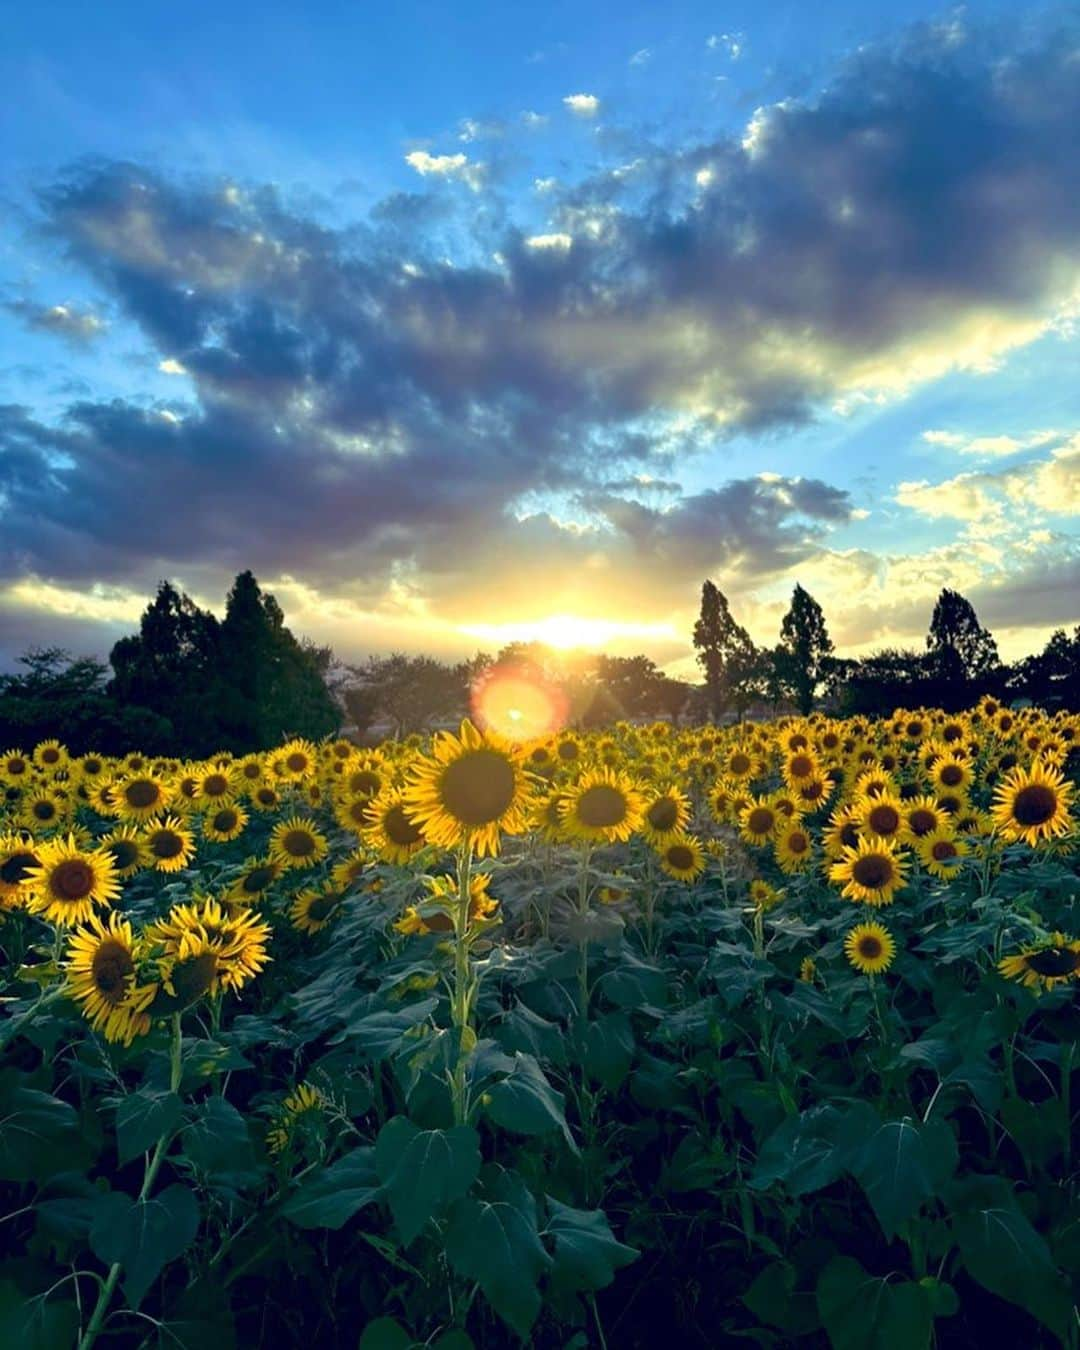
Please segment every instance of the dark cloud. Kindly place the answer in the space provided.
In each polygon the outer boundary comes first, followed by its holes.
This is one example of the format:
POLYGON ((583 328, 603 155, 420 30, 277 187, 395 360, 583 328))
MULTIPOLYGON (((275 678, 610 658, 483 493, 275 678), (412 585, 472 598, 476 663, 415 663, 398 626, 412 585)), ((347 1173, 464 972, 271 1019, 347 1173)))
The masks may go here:
POLYGON ((43 305, 24 299, 7 302, 5 308, 19 319, 28 329, 51 333, 78 344, 85 344, 104 335, 106 328, 104 320, 89 310, 81 309, 67 304, 43 305))
POLYGON ((573 236, 570 248, 534 246, 491 194, 470 194, 472 234, 445 194, 398 194, 362 223, 338 230, 272 188, 163 177, 136 164, 94 160, 77 166, 41 194, 42 227, 123 317, 137 324, 160 358, 184 367, 192 400, 181 420, 130 402, 76 401, 55 427, 16 407, 0 413, 0 563, 6 574, 128 582, 175 568, 288 570, 317 586, 374 595, 405 568, 425 595, 470 559, 536 580, 556 556, 667 568, 669 577, 693 576, 720 560, 751 578, 796 564, 830 527, 849 518, 848 495, 815 480, 749 477, 662 505, 641 486, 639 472, 672 484, 679 457, 735 431, 775 429, 810 417, 822 400, 921 377, 953 360, 989 355, 978 343, 1044 317, 1080 268, 1080 65, 1060 32, 1032 46, 954 46, 930 30, 896 47, 863 52, 813 104, 779 103, 755 114, 744 144, 725 138, 672 153, 641 145, 632 172, 614 171, 553 195, 553 228, 573 236), (543 494, 585 503, 596 521, 575 535, 549 516, 522 523, 514 506, 543 494), (447 240, 471 240, 456 267, 446 261, 447 240), (480 541, 493 539, 507 551, 502 565, 480 541), (662 425, 668 416, 692 430, 675 437, 662 425))

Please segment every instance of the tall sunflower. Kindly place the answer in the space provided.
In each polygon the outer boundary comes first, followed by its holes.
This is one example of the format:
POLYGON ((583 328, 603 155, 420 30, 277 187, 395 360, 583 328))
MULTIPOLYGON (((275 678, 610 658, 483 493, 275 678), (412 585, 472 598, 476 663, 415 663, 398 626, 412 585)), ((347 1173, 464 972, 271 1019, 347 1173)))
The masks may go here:
POLYGON ((406 863, 425 846, 424 832, 407 811, 403 790, 385 787, 372 799, 364 799, 366 824, 360 836, 364 843, 376 851, 383 862, 399 865, 406 863))
POLYGON ((195 844, 193 832, 184 826, 178 816, 170 815, 161 820, 153 822, 145 828, 143 836, 154 869, 163 872, 177 872, 185 868, 195 852, 195 844))
POLYGON ((95 905, 110 906, 120 893, 121 888, 111 856, 102 849, 83 850, 70 834, 66 839, 57 839, 41 846, 40 866, 31 870, 26 877, 27 909, 48 921, 63 926, 72 926, 88 921, 93 914, 95 905))
POLYGON ((99 847, 110 855, 119 878, 126 879, 151 864, 151 857, 142 833, 134 825, 126 824, 115 828, 100 838, 99 847))
POLYGON ((210 811, 203 817, 202 826, 204 838, 217 842, 228 842, 238 838, 245 828, 249 818, 247 812, 235 804, 223 804, 210 811))
POLYGON ((125 820, 143 822, 161 813, 167 806, 173 794, 173 788, 161 779, 147 773, 132 775, 114 782, 112 795, 117 814, 125 820))
POLYGON ((645 807, 641 833, 652 845, 659 845, 668 837, 685 829, 690 817, 690 803, 686 796, 678 787, 670 786, 651 794, 645 807))
POLYGON ((917 841, 916 850, 921 861, 930 873, 946 881, 954 877, 963 859, 970 851, 970 846, 966 841, 956 838, 953 832, 948 826, 942 825, 917 841))
POLYGON ((624 842, 640 828, 644 813, 644 800, 640 791, 630 778, 609 768, 588 771, 574 784, 567 787, 561 809, 564 828, 572 837, 593 842, 624 842))
POLYGON ((339 916, 344 898, 343 890, 333 883, 317 887, 304 888, 295 895, 289 909, 289 916, 293 927, 302 933, 313 934, 325 928, 339 916))
POLYGON ((842 896, 877 907, 892 903, 895 894, 905 883, 905 864, 890 841, 882 839, 869 839, 861 838, 855 848, 845 846, 842 859, 830 867, 830 879, 836 884, 842 885, 842 896))
POLYGON ((15 909, 24 901, 28 892, 27 882, 31 872, 41 866, 41 845, 37 844, 26 834, 15 832, 0 835, 0 909, 15 909))
POLYGON ((782 818, 776 805, 770 798, 758 796, 752 799, 739 813, 740 837, 747 843, 757 846, 763 846, 775 835, 782 818))
POLYGON ((294 815, 278 822, 270 833, 269 852, 271 859, 288 868, 300 868, 312 866, 324 858, 328 849, 327 839, 308 821, 294 815))
POLYGON ((226 897, 228 901, 250 905, 262 897, 284 872, 282 864, 270 858, 249 857, 242 865, 240 871, 227 890, 226 897))
POLYGON ((800 871, 810 864, 812 857, 812 840, 810 832, 798 816, 781 825, 775 839, 775 853, 778 864, 785 873, 790 874, 800 871))
POLYGON ((887 929, 879 923, 865 923, 857 925, 849 931, 844 940, 844 951, 849 962, 856 970, 868 975, 877 975, 887 970, 892 963, 895 953, 895 941, 887 929))
POLYGON ((1033 847, 1043 841, 1069 833, 1074 826, 1069 810, 1074 785, 1066 782, 1060 769, 1036 759, 1028 770, 1018 766, 1012 769, 996 789, 991 810, 998 831, 1009 841, 1023 840, 1033 847))
POLYGON ((680 881, 692 882, 705 871, 705 855, 700 843, 696 838, 686 833, 682 832, 668 836, 658 847, 661 868, 670 876, 680 881))
POLYGON ((106 925, 96 914, 90 917, 87 925, 76 929, 69 938, 66 968, 68 994, 79 1005, 93 1028, 102 1032, 109 1041, 130 1045, 137 1036, 149 1033, 151 1022, 147 1009, 157 993, 156 985, 137 985, 136 971, 139 954, 130 922, 111 912, 106 925))
POLYGON ((467 718, 461 725, 459 734, 440 733, 435 739, 431 756, 420 758, 414 766, 403 800, 407 815, 420 827, 429 843, 450 849, 467 844, 479 858, 498 853, 501 833, 517 834, 526 830, 532 795, 519 748, 501 740, 489 731, 480 732, 467 718))

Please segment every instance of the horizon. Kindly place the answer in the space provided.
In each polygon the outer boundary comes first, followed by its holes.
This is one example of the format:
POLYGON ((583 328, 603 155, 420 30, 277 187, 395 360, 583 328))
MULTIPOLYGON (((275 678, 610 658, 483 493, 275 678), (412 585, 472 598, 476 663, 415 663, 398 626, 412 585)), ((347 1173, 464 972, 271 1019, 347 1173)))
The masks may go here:
POLYGON ((0 68, 8 88, 0 309, 0 669, 35 644, 106 656, 166 577, 218 615, 233 574, 251 566, 293 629, 349 661, 397 650, 455 660, 517 640, 651 658, 676 677, 695 671, 690 638, 703 579, 713 578, 756 643, 772 644, 796 582, 819 600, 840 656, 922 644, 941 588, 965 594, 1009 661, 1040 649, 1054 629, 1076 625, 1080 587, 1080 333, 1080 24, 1071 5, 1016 14, 991 0, 971 5, 777 7, 682 5, 666 16, 606 3, 513 15, 477 3, 446 13, 413 3, 378 21, 334 9, 301 20, 282 6, 262 7, 238 55, 235 14, 175 16, 120 4, 90 22, 65 5, 14 14, 0 68))

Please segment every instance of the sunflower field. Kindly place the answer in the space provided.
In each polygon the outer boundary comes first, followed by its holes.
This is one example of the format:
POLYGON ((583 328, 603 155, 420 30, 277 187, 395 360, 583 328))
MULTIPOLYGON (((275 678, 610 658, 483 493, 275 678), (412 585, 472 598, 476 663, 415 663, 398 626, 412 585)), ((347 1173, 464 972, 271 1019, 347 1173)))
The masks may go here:
POLYGON ((883 722, 813 716, 729 727, 630 726, 515 743, 477 725, 364 750, 344 739, 197 762, 71 755, 55 741, 0 756, 0 1345, 6 1350, 348 1348, 807 1346, 847 1350, 1078 1346, 1075 1285, 1080 1259, 1076 1148, 1080 886, 1074 800, 1080 718, 983 702, 966 713, 902 709, 883 722))

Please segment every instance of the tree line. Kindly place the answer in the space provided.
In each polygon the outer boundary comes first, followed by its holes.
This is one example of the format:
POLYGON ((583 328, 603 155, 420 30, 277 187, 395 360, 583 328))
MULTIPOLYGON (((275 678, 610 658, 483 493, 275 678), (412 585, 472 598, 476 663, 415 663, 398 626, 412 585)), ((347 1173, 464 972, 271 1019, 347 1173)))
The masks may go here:
POLYGON ((1080 708, 1080 624, 1070 637, 1064 629, 1055 630, 1043 651, 1010 665, 1001 661, 993 634, 981 624, 971 603, 956 590, 942 588, 934 607, 924 649, 886 648, 859 659, 836 657, 822 608, 801 585, 796 585, 775 646, 757 647, 732 614, 727 599, 711 580, 704 581, 700 613, 693 632, 693 643, 703 674, 709 712, 714 720, 741 716, 754 705, 791 706, 806 715, 821 698, 833 713, 882 715, 899 706, 931 706, 954 710, 970 706, 985 692, 1007 700, 1025 699, 1052 708, 1080 708))
POLYGON ((507 667, 559 687, 570 723, 588 728, 622 719, 721 720, 790 709, 808 712, 820 703, 836 714, 885 714, 898 706, 966 707, 987 691, 1007 700, 1025 698, 1051 708, 1080 709, 1080 629, 1055 631, 1043 651, 1011 665, 1000 661, 995 641, 964 596, 947 588, 937 597, 924 650, 886 648, 861 659, 837 658, 820 605, 798 584, 774 645, 758 647, 733 616, 726 596, 706 579, 692 639, 704 681, 697 685, 669 677, 650 657, 554 652, 539 643, 517 643, 455 663, 398 652, 350 665, 336 660, 331 649, 294 637, 275 598, 247 570, 235 578, 222 620, 164 581, 140 618, 139 631, 113 645, 107 665, 91 657, 75 658, 58 648, 33 649, 20 659, 20 671, 0 676, 0 746, 26 746, 57 736, 75 753, 122 754, 136 746, 153 755, 205 758, 222 749, 241 754, 273 747, 292 735, 318 739, 343 729, 357 738, 406 735, 468 711, 471 692, 491 669, 507 667))

